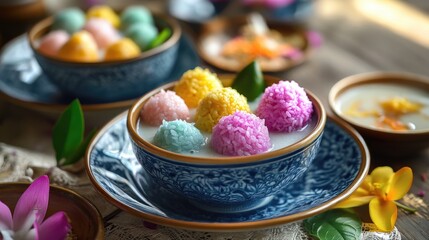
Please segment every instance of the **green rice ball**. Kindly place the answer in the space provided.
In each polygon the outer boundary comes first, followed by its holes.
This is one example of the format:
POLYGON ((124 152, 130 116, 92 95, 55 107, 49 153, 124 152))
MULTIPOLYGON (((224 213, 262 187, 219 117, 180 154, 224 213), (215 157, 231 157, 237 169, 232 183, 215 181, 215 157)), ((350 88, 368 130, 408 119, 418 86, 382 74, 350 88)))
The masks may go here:
POLYGON ((67 8, 57 13, 54 17, 53 21, 52 30, 63 30, 69 33, 70 34, 72 34, 80 30, 84 25, 86 20, 85 15, 83 11, 77 8, 67 8))
POLYGON ((155 23, 154 22, 153 17, 151 13, 146 7, 142 6, 132 6, 128 7, 122 12, 120 16, 121 20, 121 25, 124 30, 133 24, 141 22, 151 24, 155 23))
POLYGON ((133 40, 140 48, 143 51, 147 48, 152 41, 156 38, 158 34, 158 30, 154 25, 146 23, 140 22, 133 24, 127 28, 125 32, 125 36, 133 40))
POLYGON ((167 150, 178 153, 193 152, 200 150, 206 143, 206 139, 201 133, 194 125, 183 120, 179 120, 167 121, 164 120, 162 124, 159 128, 155 134, 153 141, 154 145, 167 150))

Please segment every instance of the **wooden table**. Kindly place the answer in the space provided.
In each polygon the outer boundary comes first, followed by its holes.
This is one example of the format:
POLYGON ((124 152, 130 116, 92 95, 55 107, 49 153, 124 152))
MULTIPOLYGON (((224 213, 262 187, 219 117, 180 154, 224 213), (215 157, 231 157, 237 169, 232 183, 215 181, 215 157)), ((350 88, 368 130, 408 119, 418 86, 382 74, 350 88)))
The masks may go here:
MULTIPOLYGON (((407 6, 415 6, 429 13, 429 3, 424 0, 407 1, 410 5, 398 5, 406 8, 397 8, 396 1, 392 0, 393 4, 383 5, 385 11, 400 11, 404 15, 398 15, 398 22, 407 20, 414 23, 409 27, 401 30, 395 29, 396 23, 382 22, 373 18, 370 11, 364 11, 369 6, 362 3, 374 2, 378 4, 378 0, 335 1, 331 0, 319 0, 316 5, 315 14, 308 20, 308 26, 323 35, 323 43, 320 48, 314 50, 307 62, 300 66, 285 72, 277 74, 284 79, 294 80, 318 95, 330 113, 327 99, 330 88, 340 79, 355 74, 376 71, 388 71, 407 72, 429 76, 429 41, 424 39, 424 32, 429 24, 429 15, 422 14, 423 18, 416 17, 415 9, 408 10, 407 6)), ((412 167, 414 174, 414 181, 410 192, 402 202, 418 209, 417 214, 410 214, 400 211, 396 226, 402 234, 403 239, 415 239, 420 240, 429 239, 429 181, 423 181, 422 175, 429 175, 429 148, 418 156, 402 158, 398 160, 384 159, 372 156, 371 168, 382 165, 387 165, 396 170, 404 166, 412 167), (426 196, 417 196, 420 191, 426 191, 426 196)), ((22 147, 33 150, 52 154, 52 150, 49 135, 53 120, 16 107, 0 100, 0 142, 22 147), (22 126, 20 119, 31 118, 34 126, 22 126), (35 136, 33 128, 40 128, 37 132, 45 135, 41 137, 35 136), (14 133, 14 138, 10 137, 10 132, 14 133)))
MULTIPOLYGON (((359 1, 326 1, 318 2, 318 14, 309 21, 309 26, 323 35, 323 45, 313 53, 308 62, 301 66, 280 75, 287 79, 293 79, 300 82, 303 86, 315 92, 322 100, 328 110, 328 94, 331 87, 339 80, 349 75, 375 71, 390 71, 414 73, 429 77, 429 45, 423 45, 415 40, 403 35, 399 35, 396 30, 373 21, 367 14, 360 12, 354 3, 359 1)), ((422 175, 429 175, 429 145, 427 150, 416 156, 399 159, 386 159, 376 156, 372 156, 371 168, 378 166, 391 166, 395 171, 404 166, 412 167, 414 175, 414 181, 411 189, 403 202, 418 209, 417 214, 409 214, 403 211, 399 212, 398 220, 396 226, 402 234, 403 239, 429 239, 429 180, 423 182, 422 175), (422 197, 417 196, 422 190, 427 194, 422 197)), ((407 17, 415 22, 411 27, 419 35, 415 38, 421 37, 419 31, 423 31, 429 18, 429 5, 427 1, 408 1, 413 6, 417 6, 426 11, 427 15, 425 19, 411 19, 417 15, 396 15, 398 23, 407 17)), ((387 4, 384 9, 389 12, 389 7, 397 7, 387 4)), ((416 39, 424 43, 429 42, 416 39)))

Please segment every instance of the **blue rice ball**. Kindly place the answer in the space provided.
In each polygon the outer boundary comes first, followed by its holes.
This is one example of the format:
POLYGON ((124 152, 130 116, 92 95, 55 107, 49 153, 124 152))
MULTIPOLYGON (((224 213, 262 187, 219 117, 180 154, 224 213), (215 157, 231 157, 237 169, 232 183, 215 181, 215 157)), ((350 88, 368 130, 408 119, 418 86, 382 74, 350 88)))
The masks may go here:
POLYGON ((167 150, 178 153, 191 153, 200 150, 206 143, 206 139, 196 127, 192 124, 182 120, 165 121, 165 119, 159 128, 156 133, 153 140, 154 145, 167 150))
POLYGON ((121 20, 121 27, 125 29, 129 26, 136 23, 141 22, 151 24, 155 23, 154 22, 153 17, 150 11, 146 7, 142 6, 131 6, 129 7, 128 7, 122 12, 120 16, 121 20))
POLYGON ((125 32, 124 31, 125 36, 131 39, 140 47, 141 51, 144 51, 155 38, 156 38, 158 34, 158 30, 154 25, 147 23, 140 22, 133 24, 127 28, 125 32))
POLYGON ((84 25, 86 20, 85 15, 83 11, 77 8, 67 8, 57 13, 54 17, 53 21, 52 30, 63 30, 69 33, 70 34, 72 34, 80 30, 81 30, 84 25))

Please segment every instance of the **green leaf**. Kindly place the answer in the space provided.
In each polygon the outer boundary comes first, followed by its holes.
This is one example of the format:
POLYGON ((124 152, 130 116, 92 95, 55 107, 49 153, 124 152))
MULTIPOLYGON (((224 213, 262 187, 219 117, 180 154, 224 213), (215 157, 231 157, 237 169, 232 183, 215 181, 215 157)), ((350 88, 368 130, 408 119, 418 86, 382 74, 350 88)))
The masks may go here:
POLYGON ((304 227, 307 233, 316 239, 323 240, 352 240, 361 239, 361 231, 362 223, 359 217, 355 213, 342 209, 334 209, 307 219, 303 221, 304 227))
POLYGON ((69 157, 64 160, 66 161, 60 162, 61 166, 64 166, 76 163, 77 162, 82 158, 86 151, 87 147, 94 136, 97 132, 97 129, 93 129, 86 137, 84 141, 82 141, 77 150, 69 157))
POLYGON ((262 94, 265 88, 264 80, 262 74, 260 67, 257 61, 253 61, 249 64, 239 72, 233 82, 232 87, 233 88, 243 95, 250 101, 255 100, 258 96, 262 94))
POLYGON ((160 45, 166 41, 171 35, 171 30, 168 28, 164 28, 157 36, 155 39, 150 42, 148 46, 145 50, 151 49, 156 47, 160 45))
POLYGON ((61 115, 55 124, 53 129, 52 136, 52 140, 54 149, 56 154, 56 158, 57 162, 70 158, 80 146, 83 139, 84 133, 84 121, 83 114, 79 100, 75 99, 65 110, 61 115))

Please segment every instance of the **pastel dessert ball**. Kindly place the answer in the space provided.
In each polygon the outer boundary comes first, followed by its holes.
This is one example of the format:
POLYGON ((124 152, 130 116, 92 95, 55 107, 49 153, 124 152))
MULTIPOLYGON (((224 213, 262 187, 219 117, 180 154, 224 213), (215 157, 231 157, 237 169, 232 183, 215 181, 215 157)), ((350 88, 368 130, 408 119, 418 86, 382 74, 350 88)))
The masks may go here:
POLYGON ((94 39, 90 33, 86 31, 82 30, 73 34, 67 42, 62 46, 57 55, 60 59, 68 61, 79 62, 95 62, 99 60, 98 49, 97 45, 94 39))
POLYGON ((115 42, 117 42, 121 37, 119 33, 111 24, 111 23, 104 19, 100 18, 90 18, 86 23, 83 28, 85 30, 92 34, 99 48, 104 49, 115 42))
POLYGON ((189 110, 182 98, 178 97, 175 92, 167 90, 168 91, 161 90, 160 92, 152 96, 145 104, 142 109, 141 114, 141 118, 144 123, 155 126, 159 126, 164 120, 169 121, 178 119, 185 120, 189 120, 190 116, 189 110))
POLYGON ((264 121, 253 114, 240 111, 238 111, 230 115, 221 118, 213 129, 211 141, 211 147, 217 152, 224 155, 233 156, 247 156, 262 153, 268 151, 272 145, 270 140, 268 128, 265 126, 264 121))
POLYGON ((87 19, 96 18, 100 18, 104 19, 112 24, 113 27, 118 28, 119 28, 120 24, 120 19, 113 9, 108 6, 104 5, 96 5, 98 6, 94 6, 89 9, 88 10, 86 15, 87 19))
POLYGON ((313 109, 312 103, 306 94, 305 90, 293 81, 280 81, 280 82, 271 86, 266 88, 256 111, 256 115, 262 119, 265 119, 265 123, 269 130, 275 132, 292 132, 303 128, 310 120, 313 109))
POLYGON ((193 108, 197 107, 199 102, 210 92, 214 90, 220 89, 223 87, 221 82, 218 78, 216 74, 212 73, 207 69, 203 69, 199 67, 194 68, 196 69, 186 71, 175 86, 174 90, 176 94, 183 98, 185 102, 189 108, 193 108))
POLYGON ((245 97, 239 93, 234 89, 228 87, 215 90, 207 94, 201 101, 198 106, 196 110, 195 119, 195 126, 202 131, 208 132, 212 132, 213 127, 217 124, 222 117, 232 114, 237 111, 241 111, 250 112, 250 108, 245 97))
POLYGON ((167 150, 178 153, 192 152, 200 150, 205 144, 206 140, 199 130, 191 123, 181 120, 176 120, 172 121, 163 121, 156 133, 153 140, 154 145, 167 150))
POLYGON ((155 23, 154 22, 153 17, 150 11, 146 7, 142 6, 131 6, 129 7, 128 7, 122 12, 120 16, 121 22, 121 27, 125 29, 129 26, 135 23, 141 22, 151 24, 155 23))
POLYGON ((157 36, 158 34, 158 30, 154 25, 147 23, 142 22, 138 22, 131 25, 125 30, 124 35, 129 38, 133 40, 140 48, 142 51, 146 49, 150 44, 157 36))
POLYGON ((56 56, 61 47, 67 42, 70 37, 68 33, 66 31, 62 30, 56 30, 51 32, 50 32, 41 38, 40 44, 38 48, 39 51, 44 54, 50 56, 56 56))
POLYGON ((104 60, 107 61, 113 61, 129 59, 137 57, 141 54, 140 49, 131 39, 126 38, 122 38, 122 39, 110 45, 106 50, 104 60))
POLYGON ((52 27, 52 30, 63 30, 69 33, 70 34, 72 34, 78 31, 84 26, 86 19, 85 20, 85 15, 83 11, 77 8, 68 8, 61 11, 54 15, 52 27))

